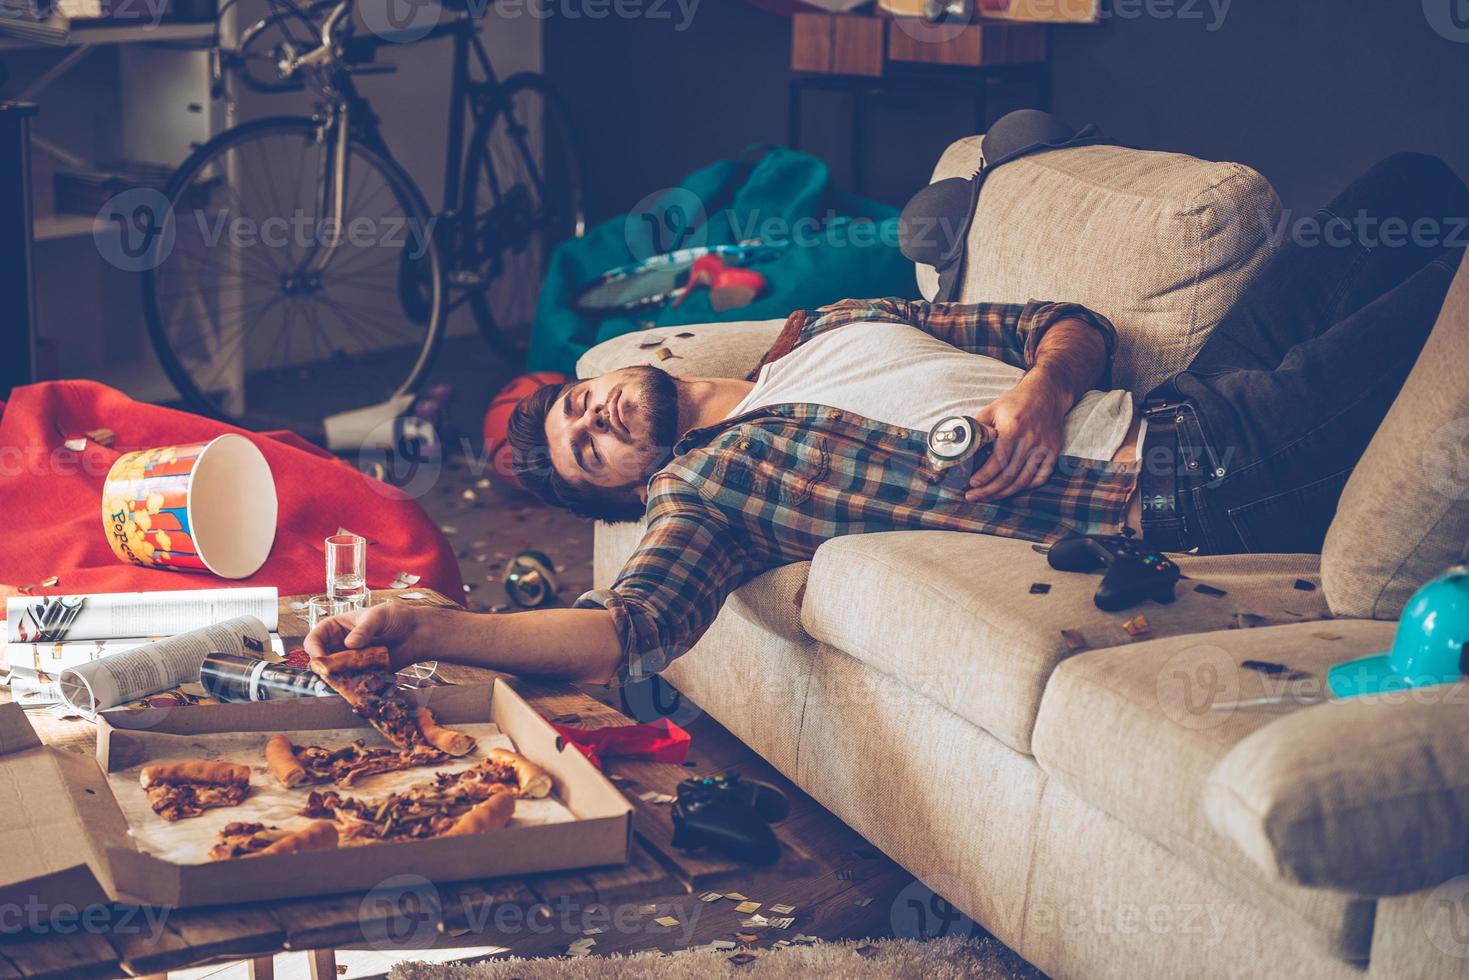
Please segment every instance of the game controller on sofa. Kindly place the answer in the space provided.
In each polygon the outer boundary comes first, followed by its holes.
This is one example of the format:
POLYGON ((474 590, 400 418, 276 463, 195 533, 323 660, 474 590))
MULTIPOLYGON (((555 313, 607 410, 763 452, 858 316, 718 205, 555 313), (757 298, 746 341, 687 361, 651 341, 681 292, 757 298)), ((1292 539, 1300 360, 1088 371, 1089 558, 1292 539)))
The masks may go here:
POLYGON ((1048 558, 1051 567, 1063 571, 1089 572, 1106 569, 1094 598, 1097 607, 1106 611, 1118 611, 1146 600, 1167 604, 1175 601, 1174 588, 1180 576, 1179 567, 1135 536, 1132 528, 1125 528, 1121 535, 1095 535, 1075 537, 1058 542, 1049 549, 1048 558))
POLYGON ((777 788, 761 782, 741 779, 736 773, 726 777, 691 778, 679 784, 672 812, 675 829, 672 845, 685 849, 710 847, 756 864, 771 864, 778 858, 780 845, 769 824, 783 819, 788 814, 789 802, 777 788))

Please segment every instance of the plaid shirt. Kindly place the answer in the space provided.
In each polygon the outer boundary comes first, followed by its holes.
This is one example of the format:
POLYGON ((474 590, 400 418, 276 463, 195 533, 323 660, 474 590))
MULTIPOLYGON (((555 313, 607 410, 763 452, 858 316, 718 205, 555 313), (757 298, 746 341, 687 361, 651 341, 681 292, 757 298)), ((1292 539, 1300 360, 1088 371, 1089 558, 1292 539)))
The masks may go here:
MULTIPOLYGON (((938 469, 927 457, 927 432, 888 425, 816 404, 776 404, 686 433, 673 449, 673 459, 649 479, 646 534, 610 589, 588 591, 575 603, 579 606, 610 609, 624 649, 619 676, 632 681, 658 672, 697 641, 733 589, 768 569, 810 558, 823 542, 844 534, 923 529, 979 532, 1045 542, 1074 533, 1113 533, 1124 520, 1139 466, 1062 456, 1046 485, 990 504, 962 499, 973 463, 938 469)), ((1064 318, 1080 318, 1105 335, 1108 353, 1103 383, 1109 384, 1117 332, 1106 319, 1074 304, 940 304, 884 299, 844 301, 815 312, 796 311, 761 365, 780 358, 815 335, 857 322, 884 321, 909 324, 963 350, 1029 369, 1045 330, 1064 318)))

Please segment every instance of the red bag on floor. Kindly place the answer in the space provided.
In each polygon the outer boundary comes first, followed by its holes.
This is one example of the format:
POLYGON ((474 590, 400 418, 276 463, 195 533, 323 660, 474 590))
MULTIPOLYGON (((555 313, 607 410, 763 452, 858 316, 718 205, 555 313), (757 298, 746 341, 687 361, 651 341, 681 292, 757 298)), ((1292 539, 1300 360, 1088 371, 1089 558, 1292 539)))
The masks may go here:
POLYGON ((667 719, 660 719, 656 722, 621 726, 610 726, 597 729, 583 729, 551 722, 552 727, 567 741, 574 745, 600 770, 603 757, 621 757, 678 764, 686 761, 691 743, 691 736, 684 730, 667 719))
POLYGON ((0 552, 0 590, 58 578, 56 586, 34 589, 35 595, 214 588, 232 585, 276 586, 282 595, 324 592, 324 538, 343 527, 368 538, 368 586, 383 589, 402 571, 421 576, 418 585, 436 590, 457 601, 463 598, 462 580, 451 546, 414 499, 357 471, 352 466, 289 432, 255 434, 203 417, 132 400, 114 389, 91 381, 57 381, 17 388, 0 407, 0 496, 9 527, 0 552), (119 455, 133 450, 203 441, 231 431, 247 436, 261 450, 271 469, 280 502, 275 542, 265 565, 251 577, 239 580, 127 565, 114 556, 103 528, 101 494, 107 472, 119 455), (65 441, 101 427, 113 430, 117 437, 109 448, 89 440, 81 452, 65 449, 65 441))

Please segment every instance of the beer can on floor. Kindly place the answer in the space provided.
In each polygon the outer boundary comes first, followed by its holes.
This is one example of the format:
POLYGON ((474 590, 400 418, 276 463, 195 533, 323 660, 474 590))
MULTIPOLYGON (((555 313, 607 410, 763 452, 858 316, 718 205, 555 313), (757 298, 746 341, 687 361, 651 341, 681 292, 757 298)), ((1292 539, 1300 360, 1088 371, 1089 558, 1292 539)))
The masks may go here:
POLYGON ((513 604, 522 608, 534 608, 550 603, 555 597, 558 586, 552 561, 544 554, 535 550, 527 549, 515 554, 507 564, 504 576, 504 584, 507 595, 513 604))

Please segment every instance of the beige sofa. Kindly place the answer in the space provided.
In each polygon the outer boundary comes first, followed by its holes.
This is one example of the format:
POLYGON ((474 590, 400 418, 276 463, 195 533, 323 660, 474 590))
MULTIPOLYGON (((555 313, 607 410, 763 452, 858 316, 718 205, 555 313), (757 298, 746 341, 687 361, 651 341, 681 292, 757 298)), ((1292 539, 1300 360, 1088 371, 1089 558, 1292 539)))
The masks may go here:
MULTIPOLYGON (((1469 708, 1469 684, 1405 698, 1222 711, 1211 706, 1279 691, 1283 684, 1239 665, 1249 658, 1285 663, 1320 680, 1329 664, 1387 649, 1406 596, 1456 555, 1469 532, 1469 471, 1455 467, 1469 410, 1469 270, 1461 272, 1425 354, 1348 488, 1323 555, 1180 556, 1179 601, 1111 615, 1094 607, 1095 576, 1056 573, 1028 542, 946 532, 902 532, 835 538, 810 561, 771 571, 737 590, 699 643, 665 677, 828 808, 1042 970, 1055 977, 1469 977, 1469 708), (1152 635, 1135 639, 1120 624, 1137 611, 1148 617, 1152 635), (1081 651, 1061 631, 1084 636, 1081 651)), ((1268 183, 1247 168, 1158 153, 1092 146, 1017 161, 990 177, 972 233, 965 299, 1079 301, 1111 317, 1122 337, 1115 380, 1139 393, 1181 367, 1270 254, 1280 206, 1268 183)), ((773 339, 780 322, 693 326, 693 337, 668 340, 679 357, 658 363, 635 334, 599 345, 578 366, 584 377, 629 363, 657 363, 678 374, 744 376, 773 339)), ((595 585, 608 586, 641 534, 637 524, 597 528, 595 585)), ((979 140, 964 139, 945 152, 934 177, 973 172, 979 140)))

